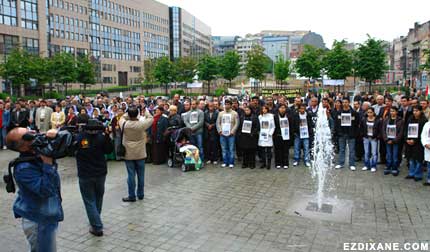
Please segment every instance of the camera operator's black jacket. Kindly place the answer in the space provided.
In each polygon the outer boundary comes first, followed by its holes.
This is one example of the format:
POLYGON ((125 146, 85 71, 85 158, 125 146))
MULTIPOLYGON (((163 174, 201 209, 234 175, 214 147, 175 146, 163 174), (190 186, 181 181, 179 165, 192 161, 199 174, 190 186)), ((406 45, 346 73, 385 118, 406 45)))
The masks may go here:
POLYGON ((107 174, 107 162, 104 155, 113 152, 113 146, 110 139, 108 135, 104 135, 102 132, 95 134, 89 134, 85 132, 82 132, 77 135, 77 149, 76 156, 78 172, 78 177, 86 178, 91 177, 103 176, 107 174))

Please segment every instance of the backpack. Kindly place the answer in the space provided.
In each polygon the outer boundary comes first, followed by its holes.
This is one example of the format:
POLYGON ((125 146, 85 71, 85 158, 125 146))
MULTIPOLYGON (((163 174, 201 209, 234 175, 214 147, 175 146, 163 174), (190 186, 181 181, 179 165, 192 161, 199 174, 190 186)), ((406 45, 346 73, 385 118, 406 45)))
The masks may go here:
POLYGON ((37 157, 35 156, 29 156, 27 157, 20 157, 16 158, 9 162, 7 174, 6 173, 3 177, 3 179, 6 185, 6 191, 9 193, 14 193, 16 192, 16 188, 14 180, 14 176, 12 172, 12 168, 14 168, 20 163, 27 162, 31 162, 37 160, 37 157))

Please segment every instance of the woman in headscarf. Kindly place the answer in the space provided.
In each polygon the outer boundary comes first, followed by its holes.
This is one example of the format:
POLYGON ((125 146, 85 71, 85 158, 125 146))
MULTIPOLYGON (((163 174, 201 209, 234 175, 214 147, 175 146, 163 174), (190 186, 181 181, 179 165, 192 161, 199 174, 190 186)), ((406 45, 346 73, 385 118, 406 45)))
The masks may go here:
POLYGON ((162 164, 167 161, 168 154, 167 143, 165 133, 168 127, 168 120, 165 115, 163 115, 164 111, 164 107, 158 107, 155 111, 154 118, 151 130, 152 146, 152 160, 154 165, 162 164))

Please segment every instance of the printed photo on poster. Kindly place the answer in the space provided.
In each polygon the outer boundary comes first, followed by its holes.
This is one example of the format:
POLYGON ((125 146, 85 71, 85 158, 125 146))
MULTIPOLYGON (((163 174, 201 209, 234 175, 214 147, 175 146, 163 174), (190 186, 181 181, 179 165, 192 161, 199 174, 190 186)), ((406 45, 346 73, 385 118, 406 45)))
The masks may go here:
POLYGON ((350 113, 342 113, 341 116, 341 126, 351 126, 352 117, 350 113))
POLYGON ((231 124, 231 116, 230 114, 226 114, 222 116, 222 124, 231 124))
POLYGON ((261 124, 261 128, 264 129, 269 129, 269 121, 262 121, 261 124))
POLYGON ((192 112, 190 115, 190 123, 197 123, 198 121, 198 112, 192 112))
POLYGON ((411 138, 418 138, 419 125, 415 123, 411 123, 410 125, 409 123, 408 130, 408 136, 406 137, 411 138))
POLYGON ((302 127, 300 127, 300 138, 303 139, 309 138, 309 134, 308 127, 306 126, 302 127))
POLYGON ((300 127, 307 127, 307 119, 300 119, 300 127))
POLYGON ((282 138, 285 142, 285 140, 290 140, 289 127, 284 127, 286 128, 281 128, 281 132, 282 138))
POLYGON ((280 121, 280 127, 283 128, 288 128, 289 126, 288 118, 281 118, 280 121))
POLYGON ((391 139, 395 139, 396 137, 396 125, 387 125, 387 138, 391 139))
POLYGON ((374 123, 367 122, 367 135, 371 137, 373 136, 373 131, 374 123))
POLYGON ((248 120, 244 120, 243 123, 242 129, 242 133, 249 133, 247 134, 251 133, 252 125, 252 121, 248 120))

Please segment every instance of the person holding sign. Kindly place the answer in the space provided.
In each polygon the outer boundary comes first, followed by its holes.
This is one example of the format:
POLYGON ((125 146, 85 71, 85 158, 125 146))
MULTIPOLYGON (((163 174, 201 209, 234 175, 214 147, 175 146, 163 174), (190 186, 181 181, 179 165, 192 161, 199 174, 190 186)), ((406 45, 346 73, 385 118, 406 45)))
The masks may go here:
POLYGON ((273 114, 269 113, 269 106, 264 105, 261 110, 261 115, 259 115, 260 131, 259 140, 257 145, 261 147, 262 157, 262 166, 259 168, 263 169, 265 168, 270 169, 271 167, 272 152, 273 142, 273 136, 275 128, 274 118, 273 114))
POLYGON ((275 124, 274 138, 275 152, 275 165, 278 170, 282 167, 285 169, 288 169, 289 163, 289 158, 290 138, 291 140, 290 133, 290 122, 292 122, 291 116, 287 112, 287 107, 285 104, 281 104, 278 108, 278 111, 274 118, 275 124))
POLYGON ((248 107, 245 107, 244 112, 244 116, 240 120, 240 124, 237 132, 238 138, 238 143, 239 147, 243 152, 243 159, 242 168, 248 168, 255 169, 255 158, 258 142, 258 138, 260 129, 260 125, 258 120, 256 116, 252 114, 252 110, 248 107))
POLYGON ((422 130, 427 120, 422 112, 422 106, 418 106, 413 108, 413 115, 409 119, 405 126, 405 151, 406 157, 409 161, 409 174, 404 178, 409 179, 413 179, 416 181, 422 180, 423 174, 423 169, 422 165, 424 158, 424 150, 423 146, 420 142, 419 137, 421 136, 422 130))
POLYGON ((224 111, 219 112, 216 124, 217 131, 219 132, 221 145, 223 162, 222 167, 230 166, 230 168, 234 168, 235 148, 235 137, 236 131, 238 127, 239 122, 238 113, 232 109, 232 100, 226 99, 224 106, 224 111))
POLYGON ((334 133, 337 137, 339 142, 339 156, 338 163, 335 167, 335 169, 343 168, 345 161, 346 150, 346 146, 348 145, 349 153, 349 164, 351 172, 356 170, 355 163, 355 140, 358 135, 359 117, 358 113, 350 107, 350 103, 348 98, 343 98, 342 103, 342 110, 338 112, 334 121, 334 133))
POLYGON ((303 157, 306 167, 310 167, 310 160, 309 145, 310 131, 313 129, 309 126, 312 126, 311 117, 306 111, 306 105, 302 103, 299 107, 298 113, 295 114, 292 121, 294 138, 294 159, 293 166, 297 166, 300 160, 301 145, 303 148, 303 157))
POLYGON ((392 174, 393 176, 397 176, 399 173, 398 169, 399 167, 398 153, 399 149, 399 143, 403 138, 403 122, 402 118, 397 116, 398 110, 397 106, 391 106, 390 112, 390 116, 386 118, 383 122, 382 127, 382 138, 386 145, 386 167, 384 171, 384 175, 392 174))
POLYGON ((194 100, 191 103, 191 108, 189 112, 183 117, 184 122, 186 127, 191 129, 192 130, 192 134, 190 140, 191 143, 199 148, 200 159, 204 162, 203 137, 204 115, 203 111, 199 110, 197 107, 197 102, 198 101, 194 100))
POLYGON ((378 140, 380 133, 381 122, 376 116, 375 111, 373 107, 369 107, 366 112, 367 117, 363 116, 363 118, 360 124, 360 132, 363 139, 364 151, 365 152, 364 157, 364 167, 361 169, 364 171, 371 169, 371 172, 376 172, 376 168, 378 157, 378 140))

